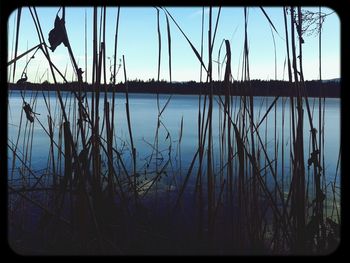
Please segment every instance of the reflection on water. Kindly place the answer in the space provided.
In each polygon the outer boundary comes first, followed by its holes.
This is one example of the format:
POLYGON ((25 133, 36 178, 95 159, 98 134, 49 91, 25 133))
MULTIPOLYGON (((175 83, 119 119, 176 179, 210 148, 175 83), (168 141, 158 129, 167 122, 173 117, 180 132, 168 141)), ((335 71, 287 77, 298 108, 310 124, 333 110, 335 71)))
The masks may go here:
MULTIPOLYGON (((179 150, 181 154, 181 164, 182 168, 189 166, 198 147, 198 95, 173 95, 169 103, 163 112, 160 119, 162 123, 159 130, 159 139, 158 143, 160 151, 166 155, 170 145, 174 164, 179 164, 180 160, 179 150), (182 117, 183 121, 182 139, 180 149, 178 145, 182 117)), ((153 94, 129 94, 130 104, 131 124, 137 156, 139 170, 146 164, 152 152, 156 132, 158 111, 157 106, 157 96, 153 94)), ((9 143, 14 143, 18 140, 18 149, 24 154, 28 154, 25 145, 31 140, 31 147, 30 164, 33 169, 42 169, 47 166, 50 140, 45 131, 38 122, 34 123, 32 138, 26 138, 30 132, 25 132, 26 121, 22 123, 20 136, 18 137, 19 126, 21 117, 25 119, 25 115, 22 110, 22 98, 18 91, 10 91, 9 96, 8 119, 8 135, 9 143)), ((290 148, 290 109, 289 98, 279 98, 275 107, 270 112, 259 128, 259 134, 267 146, 268 154, 274 158, 275 154, 275 141, 278 145, 278 172, 281 173, 281 154, 282 134, 283 132, 284 152, 289 153, 290 148)), ((340 99, 327 98, 325 108, 324 137, 325 173, 327 177, 333 178, 335 173, 339 154, 340 140, 340 99)), ((116 99, 114 128, 115 132, 114 137, 117 148, 125 150, 125 158, 130 161, 130 150, 125 105, 125 94, 117 94, 116 99)), ((39 114, 37 116, 43 126, 47 128, 47 118, 48 112, 42 92, 26 91, 25 100, 31 103, 35 97, 33 110, 39 114)), ((219 110, 218 96, 215 99, 213 114, 213 134, 214 164, 219 167, 219 146, 220 142, 219 129, 219 122, 223 120, 219 110)), ((54 130, 54 137, 56 142, 60 141, 59 126, 62 117, 55 92, 44 92, 55 125, 54 130)), ((257 125, 273 101, 274 97, 254 97, 254 118, 257 125)), ((73 120, 73 113, 77 110, 77 105, 73 103, 73 95, 67 91, 62 93, 68 117, 73 120)), ((305 110, 304 117, 304 139, 305 159, 307 162, 310 146, 310 126, 305 110)), ((313 124, 318 131, 319 112, 318 99, 310 98, 309 102, 313 119, 313 124)), ((233 116, 237 115, 240 105, 239 97, 233 97, 233 116)), ((159 95, 159 104, 160 110, 164 107, 169 95, 159 95)), ((288 153, 285 159, 285 172, 290 170, 288 153)), ((100 116, 103 116, 103 104, 104 96, 100 98, 100 116)), ((100 130, 105 133, 104 122, 100 121, 100 130)), ((9 166, 12 161, 12 156, 9 151, 9 166)), ((158 156, 160 165, 161 160, 167 156, 158 156)), ((203 108, 203 96, 201 103, 203 108)), ((111 93, 108 98, 111 100, 111 93)))
MULTIPOLYGON (((207 141, 204 150, 202 171, 198 159, 191 163, 198 150, 198 109, 204 110, 204 99, 196 96, 173 95, 164 112, 162 110, 169 96, 159 95, 159 105, 155 94, 133 94, 129 96, 131 126, 136 154, 136 171, 134 175, 124 93, 116 96, 113 143, 117 154, 113 153, 113 173, 118 184, 118 189, 107 172, 109 163, 102 148, 106 146, 106 124, 104 118, 104 94, 100 95, 99 120, 101 139, 101 162, 90 162, 101 164, 101 168, 85 180, 80 180, 88 169, 80 173, 78 169, 65 173, 64 159, 57 149, 64 148, 65 141, 62 130, 62 114, 55 92, 26 92, 24 100, 32 105, 37 117, 32 125, 27 121, 22 109, 23 102, 19 92, 11 92, 9 97, 8 118, 8 172, 10 196, 8 209, 13 227, 9 230, 12 243, 22 239, 22 228, 28 230, 29 236, 37 240, 27 242, 26 246, 41 246, 40 239, 45 245, 56 239, 56 233, 62 234, 62 242, 58 241, 65 253, 75 244, 81 244, 87 240, 96 240, 96 234, 86 222, 96 222, 87 208, 91 199, 98 224, 108 238, 115 234, 114 244, 135 251, 134 243, 125 241, 137 242, 144 252, 149 248, 165 248, 172 252, 179 248, 181 252, 198 245, 201 252, 213 247, 211 242, 202 247, 202 237, 213 232, 215 252, 223 253, 223 249, 230 254, 236 251, 248 254, 260 251, 260 246, 251 241, 250 233, 254 233, 266 243, 268 252, 278 234, 281 241, 298 236, 296 220, 306 217, 305 241, 315 243, 314 238, 319 231, 313 226, 317 225, 315 213, 321 214, 328 230, 319 240, 327 240, 330 249, 339 242, 339 191, 340 179, 333 183, 337 169, 340 145, 340 99, 327 99, 324 108, 324 127, 319 127, 319 110, 318 99, 309 99, 314 127, 324 135, 324 144, 320 145, 325 158, 320 161, 325 177, 321 181, 326 200, 317 203, 313 170, 312 166, 308 167, 311 149, 309 120, 304 108, 304 139, 305 181, 300 185, 292 183, 291 158, 291 110, 288 98, 279 98, 275 106, 270 107, 276 98, 254 97, 254 122, 259 128, 254 134, 256 163, 252 162, 259 173, 253 173, 249 160, 252 141, 248 119, 245 115, 245 128, 239 127, 247 152, 236 153, 238 137, 232 132, 233 163, 231 178, 227 168, 228 148, 225 144, 228 136, 222 141, 224 117, 219 97, 214 97, 214 106, 212 118, 213 136, 213 177, 207 170, 207 141), (51 221, 47 219, 46 207, 56 211, 79 229, 83 225, 81 233, 69 243, 70 227, 68 232, 60 231, 68 229, 66 225, 58 224, 56 216, 51 221), (53 123, 54 158, 55 162, 51 160, 48 120, 49 110, 53 123), (59 187, 52 187, 52 180, 59 174, 59 187), (304 188, 307 193, 305 204, 300 201, 304 193, 299 190, 304 188), (96 181, 101 183, 100 192, 93 189, 96 181), (18 196, 22 196, 29 203, 24 206, 18 196), (126 199, 118 197, 122 191, 127 195, 126 199), (91 198, 83 198, 85 189, 91 198), (323 207, 321 211, 315 210, 321 202, 323 207), (16 147, 16 161, 12 151, 16 147), (119 191, 113 196, 113 187, 119 191), (257 180, 261 188, 255 188, 257 180), (80 186, 88 182, 86 189, 80 186), (162 112, 158 122, 158 111, 162 112), (63 185, 70 179, 69 185, 63 185), (86 233, 92 234, 86 239, 86 233), (52 167, 56 165, 54 174, 52 167), (262 144, 266 150, 267 159, 262 144)), ((81 150, 81 134, 77 132, 78 112, 77 101, 70 92, 61 92, 77 150, 81 150)), ((243 112, 241 97, 232 97, 232 121, 241 126, 237 119, 243 112)), ((276 248, 282 252, 291 250, 295 241, 286 241, 286 248, 276 248)), ((86 139, 91 138, 91 130, 85 121, 86 139)), ((300 173, 295 172, 293 182, 301 178, 300 173)), ((85 250, 89 251, 96 246, 92 242, 85 250)), ((91 108, 91 98, 88 94, 87 99, 91 108)), ((90 152, 88 157, 95 158, 90 152)))

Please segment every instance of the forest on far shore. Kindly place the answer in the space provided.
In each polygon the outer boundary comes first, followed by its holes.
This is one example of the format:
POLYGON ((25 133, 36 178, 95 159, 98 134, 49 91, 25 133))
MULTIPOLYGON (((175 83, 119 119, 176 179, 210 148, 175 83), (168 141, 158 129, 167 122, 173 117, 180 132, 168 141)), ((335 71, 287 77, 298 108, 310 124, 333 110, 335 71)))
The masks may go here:
MULTIPOLYGON (((113 92, 126 92, 126 88, 131 93, 149 93, 172 94, 209 94, 212 87, 214 95, 224 95, 229 90, 229 94, 233 96, 281 96, 285 97, 298 96, 298 89, 296 83, 292 83, 287 81, 269 80, 234 81, 228 85, 221 81, 213 81, 211 86, 209 83, 191 81, 187 82, 175 82, 157 81, 151 79, 147 81, 137 80, 131 80, 126 83, 119 83, 114 86, 113 84, 94 84, 73 82, 53 84, 46 81, 42 83, 33 83, 27 82, 15 84, 10 82, 8 85, 9 90, 41 90, 77 91, 79 90, 89 92, 98 89, 102 92, 113 92)), ((319 81, 314 80, 299 83, 302 96, 315 97, 323 97, 340 98, 341 93, 339 80, 319 81)))

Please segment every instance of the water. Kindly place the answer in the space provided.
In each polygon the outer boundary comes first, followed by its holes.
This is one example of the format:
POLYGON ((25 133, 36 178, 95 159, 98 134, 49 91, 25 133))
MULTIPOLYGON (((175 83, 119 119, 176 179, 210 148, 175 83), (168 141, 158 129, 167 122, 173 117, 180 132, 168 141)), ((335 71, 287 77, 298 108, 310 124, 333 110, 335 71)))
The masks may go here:
MULTIPOLYGON (((181 148, 181 161, 182 167, 188 166, 192 160, 198 146, 198 95, 173 95, 168 105, 161 115, 162 124, 159 131, 159 147, 166 154, 171 143, 172 150, 175 158, 180 134, 181 119, 183 118, 183 126, 181 148)), ((151 155, 157 126, 157 102, 155 94, 130 94, 130 110, 132 131, 138 159, 143 160, 151 155)), ((326 98, 324 134, 325 138, 325 166, 326 174, 330 177, 334 176, 338 159, 340 143, 340 99, 326 98)), ((262 139, 267 138, 267 146, 269 154, 274 155, 274 148, 275 138, 281 146, 283 126, 284 128, 284 140, 287 153, 290 145, 289 110, 290 112, 289 100, 286 101, 284 126, 282 124, 283 101, 280 97, 277 102, 276 117, 276 138, 275 134, 275 112, 274 107, 260 127, 259 132, 262 139)), ((33 127, 34 131, 32 143, 31 164, 32 169, 42 169, 47 166, 50 139, 36 120, 33 127)), ((130 149, 125 106, 125 94, 118 94, 116 98, 115 121, 115 142, 120 147, 125 143, 124 149, 130 149)), ((8 122, 8 141, 15 143, 17 139, 22 107, 22 98, 18 91, 9 92, 8 122)), ((26 102, 30 102, 33 96, 37 96, 33 110, 38 113, 37 117, 48 131, 47 120, 48 110, 41 92, 28 91, 24 94, 26 102)), ((254 116, 256 125, 262 117, 275 98, 269 97, 254 97, 254 116)), ((58 143, 59 104, 55 92, 45 93, 55 123, 54 136, 58 143)), ((213 142, 214 152, 219 148, 219 105, 216 96, 213 111, 213 142)), ((304 118, 304 145, 306 158, 309 150, 310 127, 307 114, 305 109, 304 118)), ((25 120, 22 124, 18 147, 24 154, 26 150, 23 146, 23 142, 28 141, 28 127, 25 120)), ((318 99, 310 98, 309 102, 311 111, 314 107, 313 116, 313 124, 318 130, 318 99)), ((62 96, 67 106, 67 114, 71 117, 73 112, 72 95, 68 92, 62 92, 62 96)), ((160 109, 164 106, 169 95, 159 95, 160 109)), ((233 110, 237 112, 240 103, 237 96, 232 100, 235 106, 233 110)), ((100 99, 100 116, 103 116, 103 95, 100 99)), ((11 164, 11 157, 9 153, 9 164, 11 164)), ((214 155, 214 163, 218 164, 216 160, 214 155)), ((26 115, 23 113, 24 121, 26 115)))
MULTIPOLYGON (((165 171, 172 176, 162 179, 161 183, 172 186, 176 191, 169 191, 169 198, 153 198, 151 194, 149 199, 145 199, 143 204, 152 209, 152 214, 157 215, 157 211, 172 208, 176 199, 192 160, 198 148, 198 95, 173 95, 168 105, 160 117, 159 135, 158 145, 160 152, 156 157, 154 153, 154 141, 156 133, 158 112, 157 105, 157 94, 130 94, 129 98, 132 133, 137 155, 137 172, 142 175, 138 178, 143 178, 143 172, 147 170, 148 180, 156 175, 155 170, 160 170, 165 166, 165 171), (183 118, 182 141, 179 145, 181 123, 183 118), (166 166, 170 154, 171 163, 166 166), (153 152, 153 159, 149 160, 153 152)), ((13 152, 8 148, 8 176, 11 180, 12 186, 17 186, 14 179, 19 179, 20 183, 28 183, 18 168, 23 167, 23 163, 38 175, 47 168, 51 169, 50 152, 50 140, 44 129, 48 130, 48 106, 50 110, 54 125, 54 142, 64 145, 59 129, 62 122, 62 116, 59 103, 55 92, 25 92, 24 97, 25 101, 32 103, 35 97, 33 109, 38 114, 33 125, 28 123, 22 110, 23 102, 19 91, 13 91, 9 93, 8 106, 8 143, 13 149, 18 139, 17 153, 19 157, 13 164, 13 152), (23 120, 20 127, 21 112, 23 120), (12 167, 17 171, 12 174, 12 167), (46 105, 43 93, 47 101, 46 105)), ((259 127, 259 135, 266 147, 268 157, 274 169, 277 156, 277 180, 280 186, 282 170, 285 175, 284 182, 288 186, 291 180, 290 153, 290 110, 289 99, 279 98, 276 104, 259 127), (282 166, 282 134, 284 130, 284 166, 282 166), (276 144, 278 152, 274 153, 276 144)), ((327 183, 332 182, 336 173, 340 147, 340 99, 326 99, 325 109, 324 144, 324 170, 327 183)), ((114 145, 121 154, 127 168, 132 171, 131 151, 125 106, 125 95, 120 93, 116 96, 114 145)), ((187 191, 183 197, 183 212, 173 217, 167 225, 172 226, 178 223, 180 227, 173 229, 183 229, 177 234, 183 238, 184 234, 195 236, 198 227, 197 210, 193 208, 193 191, 187 191)), ((215 97, 213 112, 213 169, 218 189, 221 185, 220 140, 219 125, 222 120, 222 110, 218 103, 219 97, 215 97)), ((310 155, 310 126, 305 106, 304 108, 304 153, 307 179, 313 180, 312 167, 308 170, 307 162, 310 155)), ((254 123, 258 124, 273 101, 273 97, 254 97, 254 123)), ((73 102, 74 98, 70 92, 61 92, 65 106, 66 112, 71 124, 77 122, 76 115, 76 106, 73 102)), ((224 205, 218 216, 218 236, 221 234, 225 237, 227 223, 225 217, 230 214, 224 205), (219 226, 222 222, 222 230, 219 226)), ((318 131, 318 99, 309 98, 313 119, 313 125, 318 131)), ((233 108, 232 113, 234 123, 241 107, 240 97, 232 97, 233 108)), ((274 183, 269 169, 262 169, 261 175, 265 177, 272 193, 274 183)), ((164 106, 170 95, 159 95, 160 111, 164 106)), ((37 217, 29 216, 28 229, 36 229, 34 221, 38 221, 37 217)), ((196 176, 192 175, 185 190, 193 190, 196 176)), ((326 205, 328 216, 332 213, 332 198, 329 198, 326 205)), ((103 118, 104 97, 102 93, 100 100, 100 117, 103 118)), ((264 153, 260 150, 260 168, 266 166, 264 153)), ((100 123, 100 130, 105 138, 105 125, 101 118, 100 123)), ((107 167, 107 159, 102 156, 102 166, 107 167)), ((194 165, 192 174, 195 174, 198 164, 198 158, 194 165)), ((254 137, 257 146, 261 147, 255 132, 254 137)), ((206 199, 206 182, 203 187, 205 201, 206 199)), ((271 211, 264 216, 268 219, 273 215, 271 211)), ((77 135, 75 128, 71 125, 73 136, 77 135)), ((340 186, 339 171, 336 185, 340 186)), ((209 208, 204 204, 204 215, 209 208)), ((63 162, 59 174, 63 175, 63 162)), ((57 147, 55 148, 55 159, 58 155, 57 147)), ((220 190, 215 191, 217 200, 220 190)), ((251 144, 244 145, 250 150, 251 144)), ((284 188, 284 193, 287 194, 288 188, 284 188)), ((236 144, 234 135, 232 145, 236 144)), ((111 102, 111 93, 107 99, 111 102)), ((224 192, 223 199, 229 193, 224 192)), ((328 189, 329 197, 333 196, 328 189)), ((88 94, 89 107, 91 101, 88 94)), ((172 234, 177 231, 170 229, 172 234)), ((203 165, 205 174, 206 165, 203 165)), ((32 184, 38 181, 32 180, 32 184)))

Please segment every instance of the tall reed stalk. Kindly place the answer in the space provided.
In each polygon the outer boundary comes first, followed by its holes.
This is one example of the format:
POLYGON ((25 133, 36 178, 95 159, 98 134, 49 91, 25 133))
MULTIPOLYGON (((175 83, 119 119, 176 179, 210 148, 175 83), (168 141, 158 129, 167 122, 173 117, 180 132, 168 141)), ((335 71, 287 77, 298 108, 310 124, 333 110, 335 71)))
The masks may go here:
MULTIPOLYGON (((135 130, 132 125, 131 112, 132 108, 124 54, 123 61, 125 96, 125 112, 129 139, 117 146, 116 117, 116 77, 120 7, 118 7, 114 35, 113 71, 110 63, 111 79, 107 88, 106 59, 107 14, 105 6, 99 10, 93 7, 93 61, 91 70, 93 89, 91 100, 83 89, 81 72, 75 60, 66 30, 63 23, 68 53, 78 80, 78 91, 64 97, 58 89, 56 103, 50 106, 50 93, 42 93, 47 111, 47 127, 35 113, 32 121, 26 120, 21 113, 17 139, 8 141, 8 149, 13 152, 11 180, 15 179, 16 167, 19 163, 19 181, 23 188, 8 187, 10 192, 20 198, 19 213, 11 203, 11 212, 20 214, 19 226, 25 226, 27 202, 44 213, 38 226, 46 231, 49 244, 53 247, 66 243, 84 252, 99 253, 145 251, 138 247, 151 247, 154 240, 159 250, 164 247, 187 247, 192 241, 217 253, 235 252, 248 253, 291 253, 304 254, 310 251, 323 252, 329 244, 331 234, 330 225, 337 226, 327 214, 327 187, 331 187, 333 194, 332 218, 340 217, 336 203, 339 156, 334 181, 326 185, 325 170, 325 98, 319 98, 318 135, 314 125, 314 112, 310 108, 303 73, 303 28, 304 18, 301 7, 291 7, 289 24, 287 20, 287 8, 283 7, 286 55, 285 65, 288 70, 288 80, 297 93, 296 97, 282 98, 281 121, 278 114, 280 97, 262 101, 259 108, 252 92, 250 53, 248 27, 248 8, 244 6, 244 29, 243 48, 238 69, 244 82, 243 95, 233 96, 236 87, 233 81, 231 64, 234 60, 230 40, 223 39, 218 54, 218 78, 221 82, 221 71, 225 65, 224 78, 220 84, 224 95, 215 96, 213 72, 213 52, 221 11, 219 6, 214 29, 212 24, 213 8, 209 6, 208 25, 208 65, 204 64, 204 7, 202 8, 200 53, 166 8, 156 8, 158 47, 157 81, 161 78, 161 37, 160 10, 164 11, 167 31, 169 79, 172 83, 172 51, 170 21, 174 23, 186 40, 200 64, 200 83, 204 69, 207 78, 198 97, 198 115, 197 148, 187 168, 181 163, 187 116, 183 115, 179 121, 177 147, 173 147, 174 140, 163 119, 172 97, 168 97, 163 106, 157 93, 157 125, 153 144, 144 140, 152 149, 142 168, 135 146, 135 130), (33 167, 33 139, 38 122, 50 141, 46 170, 39 176, 33 167), (304 146, 306 142, 304 116, 305 109, 311 131, 309 142, 310 156, 305 156, 304 146), (36 201, 34 192, 46 191, 46 204, 36 201), (125 148, 129 141, 131 157, 131 170, 126 161, 125 148), (288 99, 290 108, 289 131, 285 130, 288 121, 285 112, 288 99), (225 58, 220 62, 220 52, 225 43, 225 58), (100 97, 101 87, 105 87, 104 100, 100 97), (270 123, 274 123, 270 137, 268 133, 270 123), (189 242, 182 244, 183 236, 189 237, 189 242), (171 155, 175 150, 176 168, 171 155), (162 129, 167 137, 162 141, 162 129), (63 234, 68 227, 71 234, 63 234), (112 90, 112 100, 107 96, 112 90), (164 179, 171 172, 172 178, 164 179), (168 148, 161 149, 165 142, 168 148), (219 130, 216 138, 215 126, 219 130)), ((36 10, 29 7, 40 44, 17 56, 20 9, 17 18, 15 54, 7 66, 14 64, 10 77, 14 81, 16 61, 36 49, 41 50, 49 64, 52 78, 57 85, 56 73, 67 83, 66 78, 51 60, 36 10)), ((275 80, 277 77, 277 57, 274 31, 279 34, 266 11, 260 7, 270 25, 275 55, 275 80)), ((37 93, 32 93, 28 106, 35 112, 37 104, 37 93)), ((85 72, 87 72, 87 21, 85 10, 85 72)), ((319 40, 319 73, 321 81, 321 35, 320 31, 319 40)), ((20 92, 24 104, 28 100, 28 93, 20 92)), ((65 7, 61 18, 65 20, 65 7)), ((318 15, 321 22, 321 8, 318 15)))

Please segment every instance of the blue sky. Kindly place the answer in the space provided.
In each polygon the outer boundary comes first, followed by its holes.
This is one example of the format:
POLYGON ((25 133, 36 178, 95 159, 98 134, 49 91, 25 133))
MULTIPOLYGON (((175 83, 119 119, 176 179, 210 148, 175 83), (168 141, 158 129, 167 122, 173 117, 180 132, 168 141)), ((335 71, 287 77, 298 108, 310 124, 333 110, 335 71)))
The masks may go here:
MULTIPOLYGON (((128 79, 157 79, 158 51, 157 18, 157 10, 152 7, 121 7, 120 14, 117 56, 118 60, 125 56, 127 75, 128 79)), ((270 25, 260 9, 255 7, 249 7, 248 27, 250 72, 251 79, 275 79, 275 63, 273 43, 270 25)), ((241 79, 242 52, 244 40, 244 12, 242 7, 222 7, 213 53, 213 59, 217 60, 219 47, 223 39, 230 40, 232 56, 231 68, 234 79, 241 79)), ((87 49, 88 56, 87 81, 91 83, 92 59, 92 39, 93 9, 88 7, 66 7, 66 28, 74 55, 80 67, 85 71, 85 22, 85 12, 87 17, 87 49)), ((200 64, 187 42, 173 22, 169 18, 171 31, 172 61, 172 81, 185 81, 192 80, 199 81, 200 64)), ((336 13, 326 17, 322 33, 322 79, 340 78, 340 21, 336 13)), ((166 7, 200 53, 202 7, 166 7)), ((280 35, 275 34, 277 57, 277 79, 287 79, 287 72, 283 73, 283 67, 286 55, 283 15, 282 8, 275 7, 271 8, 265 7, 266 11, 275 25, 280 35)), ((305 42, 303 49, 303 64, 305 80, 319 79, 318 66, 318 39, 316 35, 304 36, 305 42)), ((22 8, 18 54, 22 53, 40 43, 28 8, 22 8)), ((39 50, 28 66, 28 81, 33 82, 48 80, 52 83, 52 77, 48 73, 49 64, 39 50)), ((62 43, 55 51, 50 53, 53 62, 66 76, 69 81, 75 80, 67 49, 62 43)), ((161 61, 161 72, 160 79, 169 80, 167 31, 165 13, 160 11, 160 21, 162 46, 161 61)), ((106 56, 112 58, 114 51, 114 39, 117 8, 108 6, 106 21, 106 56)), ((45 39, 48 45, 48 35, 53 26, 59 7, 36 7, 45 39)), ((17 10, 10 15, 8 22, 8 60, 12 59, 14 28, 17 10)), ((208 8, 205 8, 204 49, 204 61, 208 65, 208 8)), ((31 54, 17 62, 15 82, 19 78, 31 54)), ((214 63, 213 79, 218 80, 217 64, 214 63)), ((218 8, 214 7, 213 12, 213 28, 215 24, 218 8)), ((117 76, 117 82, 125 80, 121 69, 117 76)), ((329 13, 334 11, 323 6, 322 12, 329 13)), ((109 62, 107 58, 107 84, 109 81, 109 62)), ((222 47, 221 56, 222 61, 226 49, 222 47)), ((308 10, 318 11, 318 7, 314 8, 307 7, 308 10)), ((102 9, 98 8, 98 21, 102 9)), ((59 83, 63 81, 58 77, 59 83)))

